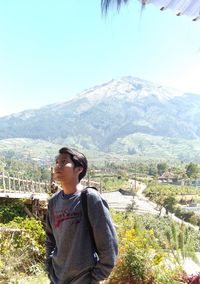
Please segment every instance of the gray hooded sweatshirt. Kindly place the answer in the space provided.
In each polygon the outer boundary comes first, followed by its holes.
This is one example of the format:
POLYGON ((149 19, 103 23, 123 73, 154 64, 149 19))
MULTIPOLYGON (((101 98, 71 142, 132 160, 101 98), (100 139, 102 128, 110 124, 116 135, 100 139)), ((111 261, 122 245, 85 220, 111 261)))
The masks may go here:
POLYGON ((88 188, 87 202, 89 219, 91 224, 96 245, 98 252, 98 256, 94 248, 88 228, 87 221, 83 213, 81 201, 81 193, 80 191, 70 195, 66 195, 61 191, 55 194, 49 201, 47 218, 46 231, 47 270, 49 277, 54 284, 96 284, 108 277, 115 263, 117 255, 117 239, 116 234, 109 211, 99 193, 95 190, 91 188, 88 188))

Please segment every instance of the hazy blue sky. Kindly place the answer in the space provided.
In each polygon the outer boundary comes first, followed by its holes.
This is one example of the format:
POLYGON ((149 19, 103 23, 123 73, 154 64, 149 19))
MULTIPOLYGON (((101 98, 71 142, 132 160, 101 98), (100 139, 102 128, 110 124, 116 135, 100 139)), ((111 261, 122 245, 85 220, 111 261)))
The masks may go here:
POLYGON ((107 17, 102 17, 100 7, 100 0, 78 0, 74 1, 64 0, 13 0, 5 1, 1 0, 0 6, 0 116, 14 112, 38 107, 52 103, 66 100, 70 97, 94 85, 103 83, 114 78, 118 79, 122 76, 131 75, 152 81, 163 85, 200 93, 200 22, 194 22, 186 16, 177 17, 170 11, 162 12, 150 4, 141 14, 141 7, 139 2, 135 0, 117 13, 116 9, 111 10, 107 17))

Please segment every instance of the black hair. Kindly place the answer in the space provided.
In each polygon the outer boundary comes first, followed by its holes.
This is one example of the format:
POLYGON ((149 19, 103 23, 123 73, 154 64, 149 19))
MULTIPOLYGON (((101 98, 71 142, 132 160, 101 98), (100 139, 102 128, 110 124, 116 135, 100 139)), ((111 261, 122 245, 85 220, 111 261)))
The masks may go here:
POLYGON ((68 154, 73 162, 75 167, 82 167, 83 169, 81 173, 80 172, 78 179, 79 177, 79 183, 81 180, 86 174, 88 166, 88 163, 86 158, 84 154, 75 149, 64 147, 59 150, 59 154, 68 154))

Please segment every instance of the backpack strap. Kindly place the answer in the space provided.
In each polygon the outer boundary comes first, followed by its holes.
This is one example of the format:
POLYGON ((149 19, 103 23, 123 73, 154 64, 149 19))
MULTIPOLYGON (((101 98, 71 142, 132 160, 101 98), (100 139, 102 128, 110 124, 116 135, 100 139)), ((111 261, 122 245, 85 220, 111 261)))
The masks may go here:
POLYGON ((88 192, 86 187, 83 191, 82 189, 81 196, 81 200, 83 212, 86 220, 90 236, 91 241, 94 247, 95 251, 95 252, 99 253, 98 252, 95 241, 92 227, 89 219, 88 212, 87 198, 88 192))

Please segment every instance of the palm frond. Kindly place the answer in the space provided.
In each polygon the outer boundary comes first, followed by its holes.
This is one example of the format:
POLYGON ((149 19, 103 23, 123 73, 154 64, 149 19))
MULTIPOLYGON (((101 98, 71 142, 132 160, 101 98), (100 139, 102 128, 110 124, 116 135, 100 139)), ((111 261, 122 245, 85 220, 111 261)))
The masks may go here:
MULTIPOLYGON (((200 20, 200 0, 170 0, 172 1, 166 0, 137 0, 141 3, 142 7, 142 11, 147 4, 153 4, 155 5, 162 11, 169 9, 173 10, 177 16, 186 15, 190 17, 192 17, 193 21, 195 21, 200 20)), ((128 0, 101 0, 101 9, 103 14, 107 14, 108 10, 112 3, 116 5, 118 10, 122 5, 126 4, 130 1, 128 0)))
POLYGON ((105 13, 106 15, 109 8, 111 5, 112 4, 116 4, 118 9, 120 8, 122 4, 128 4, 126 3, 130 0, 101 0, 101 7, 102 13, 105 13))

